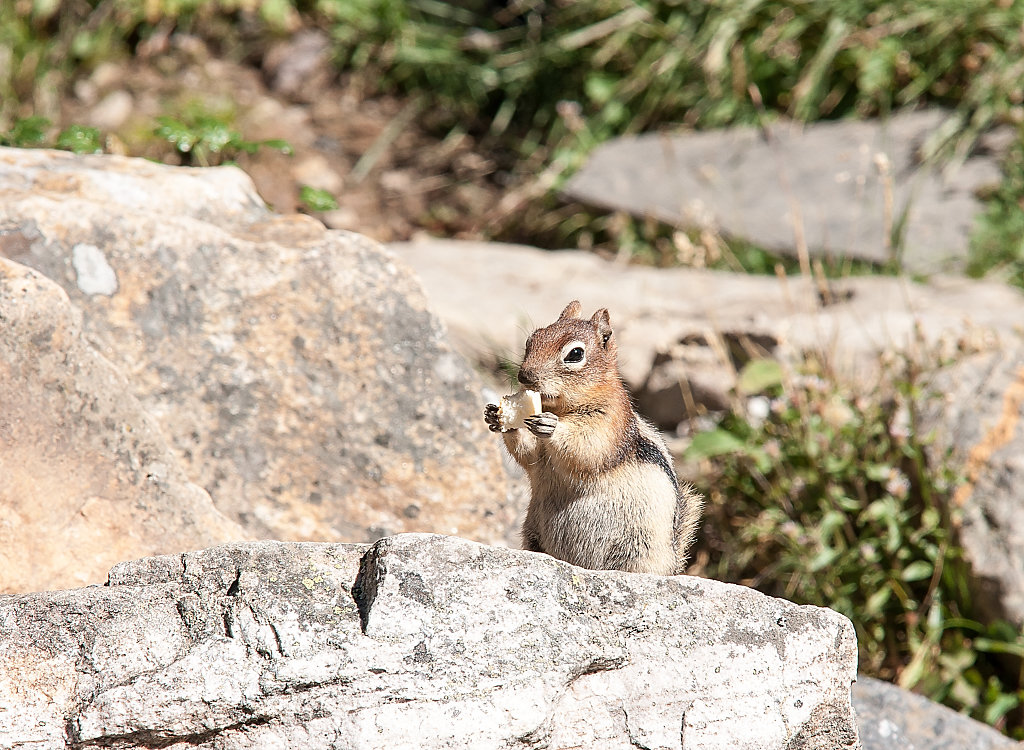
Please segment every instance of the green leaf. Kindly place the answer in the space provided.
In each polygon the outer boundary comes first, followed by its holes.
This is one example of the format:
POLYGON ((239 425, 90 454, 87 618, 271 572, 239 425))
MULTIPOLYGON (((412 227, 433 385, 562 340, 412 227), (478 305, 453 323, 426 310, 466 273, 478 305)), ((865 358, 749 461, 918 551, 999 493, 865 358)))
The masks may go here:
POLYGON ((989 724, 993 725, 1010 711, 1018 706, 1021 702, 1015 693, 1001 693, 985 708, 984 715, 984 721, 989 724))
POLYGON ((819 524, 819 533, 822 539, 827 539, 836 530, 842 527, 846 520, 846 515, 838 510, 829 510, 823 516, 819 524))
POLYGON ((285 155, 289 156, 293 154, 294 150, 291 144, 287 140, 281 139, 269 139, 261 142, 261 145, 274 149, 285 155))
POLYGON ((889 477, 891 470, 891 466, 887 464, 868 464, 865 468, 865 475, 872 481, 879 482, 886 481, 889 477))
POLYGON ((586 77, 584 84, 584 90, 588 98, 595 103, 603 105, 611 101, 615 93, 617 85, 617 79, 610 76, 604 75, 597 73, 593 73, 586 77))
POLYGON ((865 606, 865 614, 869 616, 876 616, 881 613, 884 606, 890 598, 893 590, 888 586, 885 586, 874 593, 867 599, 865 606))
POLYGON ((872 501, 860 516, 859 520, 862 522, 869 522, 875 520, 887 521, 892 518, 895 510, 892 505, 891 499, 888 498, 872 501))
POLYGON ((300 199, 311 212, 323 212, 333 210, 338 208, 338 204, 332 194, 326 190, 305 185, 300 188, 300 199))
POLYGON ((933 567, 932 563, 922 560, 916 560, 905 567, 901 575, 902 581, 911 582, 921 580, 928 578, 933 574, 933 567))
POLYGON ((59 134, 56 143, 58 149, 68 150, 77 154, 90 153, 102 153, 102 148, 99 129, 78 125, 71 125, 59 134))
POLYGON ((184 123, 174 118, 162 116, 157 118, 158 127, 154 130, 157 136, 169 142, 181 153, 189 153, 200 138, 192 129, 184 123))
POLYGON ((1002 653, 1011 654, 1024 659, 1024 642, 1013 643, 984 637, 979 637, 973 640, 974 647, 979 651, 991 653, 1002 653))
POLYGON ((781 385, 783 376, 782 366, 776 361, 771 359, 755 359, 748 362, 743 368, 739 375, 736 386, 738 392, 745 395, 753 395, 781 385))
POLYGON ((6 145, 18 147, 30 147, 42 144, 45 138, 45 133, 51 122, 47 118, 40 116, 31 116, 18 119, 8 133, 0 135, 0 145, 6 145))
POLYGON ((816 572, 828 566, 835 560, 838 555, 838 551, 832 548, 824 548, 815 557, 810 560, 808 567, 811 572, 816 572))
POLYGON ((709 458, 726 454, 744 451, 745 443, 728 431, 721 429, 715 429, 710 431, 699 433, 695 435, 690 445, 686 450, 687 455, 699 458, 709 458))

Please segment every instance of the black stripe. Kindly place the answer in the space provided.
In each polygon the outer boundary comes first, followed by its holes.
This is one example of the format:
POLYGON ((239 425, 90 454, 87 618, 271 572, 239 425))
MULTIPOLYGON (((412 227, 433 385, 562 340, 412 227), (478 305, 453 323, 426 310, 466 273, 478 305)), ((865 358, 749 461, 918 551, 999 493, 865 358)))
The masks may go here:
POLYGON ((679 489, 677 477, 671 465, 664 454, 654 442, 641 434, 638 433, 635 444, 635 456, 639 462, 655 464, 663 470, 670 480, 677 494, 679 489))

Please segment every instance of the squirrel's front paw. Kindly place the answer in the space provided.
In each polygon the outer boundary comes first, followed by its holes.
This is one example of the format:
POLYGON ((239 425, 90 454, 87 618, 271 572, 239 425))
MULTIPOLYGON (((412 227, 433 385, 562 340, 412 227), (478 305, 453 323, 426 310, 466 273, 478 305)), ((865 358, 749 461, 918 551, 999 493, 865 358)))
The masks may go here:
POLYGON ((536 436, 544 438, 550 437, 558 423, 558 416, 554 413, 546 411, 527 418, 524 421, 525 426, 536 436))
POLYGON ((500 407, 496 404, 487 404, 484 411, 484 419, 491 432, 500 432, 501 430, 499 415, 500 407))

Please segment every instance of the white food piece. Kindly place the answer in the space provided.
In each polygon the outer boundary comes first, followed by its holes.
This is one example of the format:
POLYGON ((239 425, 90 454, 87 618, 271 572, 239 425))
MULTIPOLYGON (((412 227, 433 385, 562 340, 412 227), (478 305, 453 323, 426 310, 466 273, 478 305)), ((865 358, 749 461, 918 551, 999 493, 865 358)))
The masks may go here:
POLYGON ((540 393, 530 390, 523 390, 518 392, 502 397, 499 406, 499 424, 503 430, 510 430, 519 428, 523 426, 526 418, 542 412, 541 397, 540 393))

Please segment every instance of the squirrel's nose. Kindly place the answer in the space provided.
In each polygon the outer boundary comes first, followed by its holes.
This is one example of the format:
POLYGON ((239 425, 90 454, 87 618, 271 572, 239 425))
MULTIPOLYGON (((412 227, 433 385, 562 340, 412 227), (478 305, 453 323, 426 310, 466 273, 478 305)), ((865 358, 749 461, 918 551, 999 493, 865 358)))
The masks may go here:
POLYGON ((527 387, 535 387, 537 384, 536 374, 532 371, 524 367, 519 369, 518 378, 519 383, 527 387))

